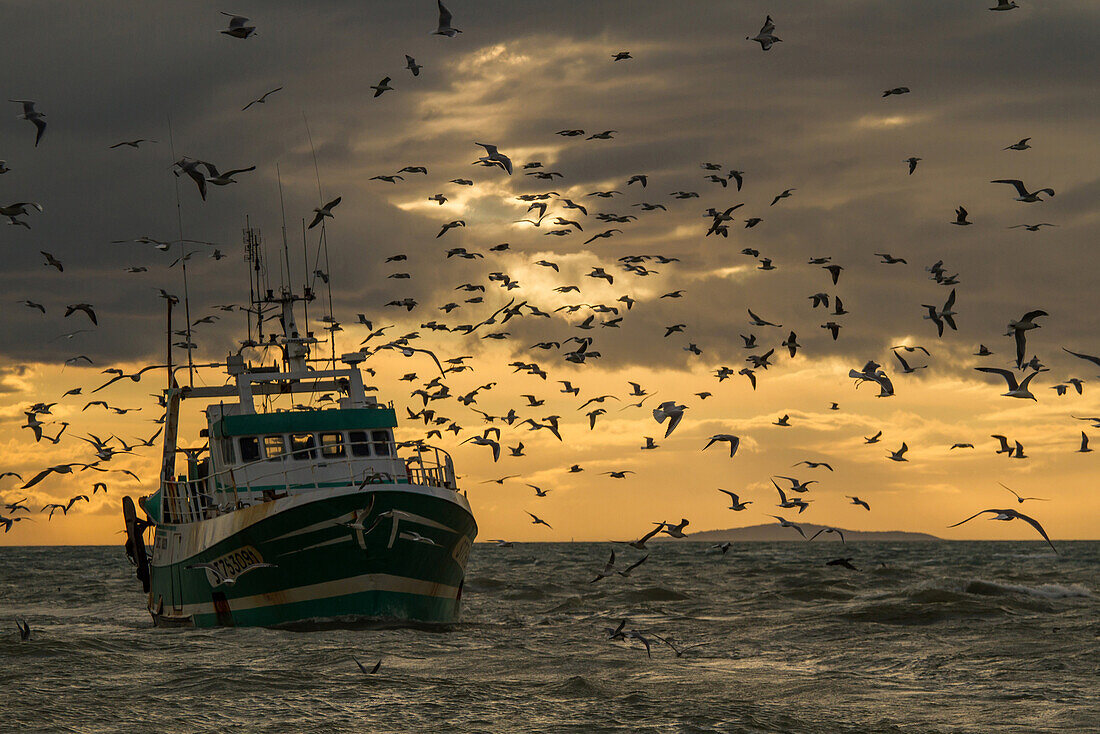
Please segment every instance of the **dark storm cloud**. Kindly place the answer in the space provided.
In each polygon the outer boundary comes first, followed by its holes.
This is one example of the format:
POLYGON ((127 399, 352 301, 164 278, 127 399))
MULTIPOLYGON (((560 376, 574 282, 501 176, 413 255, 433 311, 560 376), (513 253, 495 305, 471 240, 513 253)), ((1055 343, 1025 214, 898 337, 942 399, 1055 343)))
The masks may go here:
MULTIPOLYGON (((593 252, 592 264, 635 252, 677 255, 683 262, 661 267, 660 283, 617 273, 616 292, 688 290, 683 301, 640 304, 621 331, 598 331, 608 365, 652 362, 651 335, 666 323, 687 322, 707 361, 738 363, 747 307, 797 330, 810 355, 829 352, 860 363, 900 333, 936 341, 919 304, 942 302, 947 290, 929 281, 922 268, 941 258, 960 278, 960 339, 990 342, 1022 311, 1041 306, 1055 315, 1035 339, 1048 354, 1064 342, 1087 350, 1100 331, 1096 309, 1078 303, 1091 289, 1097 183, 1082 152, 1093 147, 1097 11, 1082 3, 999 14, 957 4, 820 3, 775 14, 782 43, 766 55, 747 40, 770 9, 754 3, 522 5, 489 2, 451 8, 465 33, 453 42, 427 36, 434 22, 432 3, 268 4, 252 12, 260 32, 244 43, 220 35, 222 8, 130 3, 107 18, 94 9, 41 3, 8 6, 1 53, 10 72, 5 97, 37 99, 50 124, 41 148, 31 149, 32 127, 11 114, 2 122, 3 152, 13 170, 0 178, 0 200, 41 200, 47 212, 27 218, 33 229, 5 228, 3 349, 15 359, 60 360, 81 352, 99 361, 159 356, 164 307, 155 289, 181 290, 180 274, 165 267, 180 254, 110 240, 178 236, 175 189, 179 185, 184 236, 216 243, 229 257, 215 263, 202 247, 188 265, 194 320, 208 313, 207 304, 242 301, 245 279, 239 239, 246 212, 265 233, 271 284, 279 281, 280 211, 276 162, 281 173, 295 282, 315 266, 316 237, 307 238, 309 267, 302 267, 301 221, 318 202, 317 182, 303 115, 308 119, 325 196, 344 195, 330 234, 337 317, 346 322, 363 310, 379 321, 467 323, 504 297, 490 286, 487 304, 444 316, 433 307, 457 298, 453 286, 493 270, 515 271, 525 252, 593 252), (579 243, 605 228, 591 217, 566 241, 505 225, 524 215, 513 194, 549 190, 567 192, 596 211, 635 213, 638 200, 666 203, 669 213, 644 214, 620 236, 583 249, 579 243), (472 167, 477 139, 527 151, 567 177, 551 184, 472 167), (170 176, 169 115, 175 151, 230 167, 260 167, 200 202, 191 181, 170 176), (743 202, 742 214, 766 219, 753 231, 733 222, 730 239, 703 238, 702 208, 743 202), (828 318, 805 298, 816 291, 840 294, 853 312, 835 345, 818 326, 828 318), (989 179, 1008 176, 1059 190, 1051 202, 1021 205, 989 179), (95 303, 104 326, 70 341, 53 337, 84 326, 81 315, 60 320, 65 303, 95 303), (748 171, 742 193, 703 181, 705 159, 748 171), (442 258, 448 246, 483 250, 506 240, 517 253, 472 264, 442 258), (713 271, 753 262, 738 252, 758 247, 780 270, 728 278, 713 271), (401 207, 438 192, 472 198, 465 209, 401 207), (411 175, 396 187, 367 179, 409 164, 428 165, 429 179, 411 175), (553 131, 571 127, 620 130, 615 141, 561 139, 553 131), (837 287, 806 258, 826 254, 846 268, 837 287), (381 305, 406 295, 423 302, 409 317, 381 305), (40 266, 38 250, 52 251, 67 264, 63 275, 40 266), (1061 225, 1037 234, 1004 227, 1034 219, 1061 225), (374 100, 368 86, 390 75, 397 90, 374 100), (608 201, 581 197, 608 184, 627 195, 608 201), (959 203, 971 210, 974 227, 948 225, 959 203), (139 150, 106 148, 137 136, 159 140, 139 150), (434 239, 441 223, 463 217, 471 226, 434 239), (381 260, 397 251, 411 254, 407 266, 383 269, 381 260), (406 52, 426 66, 416 80, 401 68, 406 52), (444 183, 457 175, 477 179, 480 194, 444 183), (286 89, 245 113, 242 105, 280 84, 286 89), (906 257, 909 266, 877 265, 874 251, 906 257), (14 305, 21 297, 48 303, 48 316, 14 305), (1019 153, 1000 149, 1030 134, 1035 149, 1019 153), (652 176, 646 191, 624 185, 634 172, 652 176), (883 88, 910 85, 911 95, 881 99, 883 88), (669 191, 699 191, 701 199, 671 202, 669 191), (924 157, 914 177, 904 175, 908 155, 924 157), (634 61, 612 63, 611 52, 634 48, 634 61), (771 208, 771 196, 792 186, 795 195, 771 208), (414 274, 408 282, 379 277, 401 269, 414 274), (148 265, 149 273, 123 274, 128 265, 148 265)), ((240 316, 227 316, 218 326, 199 326, 196 341, 217 358, 239 337, 240 316)), ((574 333, 566 324, 528 321, 509 324, 525 345, 547 331, 574 333)), ((691 356, 676 349, 668 364, 687 365, 691 356)), ((540 294, 509 292, 539 304, 540 294)))

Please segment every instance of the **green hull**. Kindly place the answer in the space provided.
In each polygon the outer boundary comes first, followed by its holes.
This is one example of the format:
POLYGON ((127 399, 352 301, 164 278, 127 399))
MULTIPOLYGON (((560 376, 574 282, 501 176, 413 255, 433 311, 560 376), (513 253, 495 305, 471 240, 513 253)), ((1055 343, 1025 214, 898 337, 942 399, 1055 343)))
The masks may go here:
POLYGON ((316 491, 257 505, 210 520, 184 525, 158 525, 154 541, 149 607, 157 624, 199 626, 271 626, 323 620, 363 620, 445 624, 457 622, 466 561, 478 528, 463 497, 453 492, 403 486, 398 489, 316 491), (189 565, 212 562, 225 577, 241 573, 234 584, 222 583, 213 572, 189 565), (276 564, 240 573, 243 568, 259 562, 276 564), (354 520, 365 527, 358 529, 337 524, 354 520))

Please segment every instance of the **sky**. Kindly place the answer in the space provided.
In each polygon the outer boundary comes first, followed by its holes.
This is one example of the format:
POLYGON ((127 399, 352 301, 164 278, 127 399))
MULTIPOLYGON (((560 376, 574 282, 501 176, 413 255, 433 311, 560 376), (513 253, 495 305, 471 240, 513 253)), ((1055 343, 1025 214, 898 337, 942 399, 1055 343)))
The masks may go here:
MULTIPOLYGON (((1088 2, 1023 3, 1013 12, 988 12, 988 2, 755 2, 447 3, 461 35, 437 37, 434 2, 269 2, 241 8, 258 30, 245 40, 228 37, 221 4, 133 2, 102 9, 72 2, 3 2, 4 99, 33 99, 48 123, 40 145, 14 102, 0 118, 0 204, 33 200, 44 207, 1 229, 0 469, 28 476, 49 465, 90 459, 88 436, 148 437, 157 429, 159 372, 97 392, 126 415, 84 406, 107 368, 133 369, 164 362, 164 303, 157 291, 184 292, 179 256, 187 252, 191 321, 213 314, 221 320, 195 326, 196 362, 221 361, 245 336, 244 316, 214 308, 248 300, 241 232, 246 220, 263 232, 270 284, 278 285, 284 210, 294 286, 329 275, 339 352, 354 351, 370 333, 355 314, 392 327, 366 347, 414 331, 441 359, 468 354, 473 370, 447 376, 452 395, 492 382, 469 408, 450 398, 430 406, 462 428, 432 441, 451 451, 484 538, 555 541, 633 539, 660 521, 690 520, 689 531, 753 525, 796 513, 777 508, 772 476, 817 480, 800 520, 845 528, 928 532, 945 538, 1034 539, 1027 524, 980 521, 946 528, 981 509, 1014 507, 1037 517, 1053 539, 1097 538, 1096 456, 1075 451, 1092 424, 1074 418, 1100 415, 1099 368, 1062 350, 1100 355, 1096 241, 1100 240, 1097 38, 1100 8, 1088 2), (1005 325, 1036 308, 1048 313, 1028 335, 1027 350, 1049 368, 1031 382, 1037 401, 1006 398, 1004 380, 973 367, 1012 367, 1014 347, 1005 325), (534 419, 560 414, 563 440, 517 425, 502 428, 504 446, 523 441, 527 457, 492 460, 487 448, 459 443, 488 427, 473 409, 534 419), (501 341, 420 327, 476 323, 515 297, 553 315, 512 318, 501 341), (201 200, 192 181, 171 175, 172 162, 185 155, 228 169, 257 166, 201 200), (932 281, 926 268, 939 261, 957 280, 957 329, 939 337, 922 304, 943 304, 952 288, 932 281), (579 366, 532 344, 589 335, 599 356, 579 366), (23 411, 36 402, 55 402, 45 434, 70 423, 58 444, 34 441, 23 411), (872 359, 884 366, 897 393, 889 399, 847 377, 872 359), (301 236, 314 207, 341 196, 325 228, 328 254, 317 261, 319 228, 301 236), (687 406, 683 421, 668 439, 650 409, 668 399, 687 406), (515 172, 475 166, 480 142, 494 144, 515 163, 515 172), (708 236, 705 209, 736 206, 728 237, 708 236), (546 220, 535 228, 519 195, 553 191, 546 220), (577 328, 599 303, 620 308, 618 327, 577 328), (1056 190, 1041 203, 1019 203, 1005 178, 1056 190), (709 162, 745 172, 742 191, 707 180, 709 162), (750 40, 770 12, 782 41, 766 52, 750 40), (445 313, 437 307, 466 298, 462 283, 485 285, 484 301, 445 313), (736 372, 773 347, 773 366, 756 371, 757 389, 736 372), (1022 442, 1027 459, 996 455, 994 433, 1022 442), (843 298, 845 317, 810 307, 819 291, 843 298), (919 370, 903 375, 890 348, 904 343, 929 350, 902 354, 919 370), (619 258, 639 255, 678 259, 645 262, 645 276, 623 270, 619 258), (734 459, 722 445, 701 450, 717 432, 742 438, 734 459), (584 231, 547 237, 555 216, 578 221, 584 231), (207 241, 162 252, 133 239, 207 241), (591 430, 584 400, 612 394, 591 430), (93 304, 99 326, 64 311, 76 302, 93 304), (406 166, 427 167, 393 184, 374 179, 406 166), (512 371, 515 361, 540 364, 548 379, 512 371), (720 487, 754 503, 733 514, 720 487), (630 380, 654 396, 631 409, 630 380), (793 329, 802 347, 792 359, 780 344, 793 329), (1072 377, 1083 380, 1083 394, 1052 390, 1072 377), (837 285, 813 257, 843 266, 837 285), (627 223, 600 223, 598 212, 637 216, 627 223), (1047 500, 1019 504, 1001 485, 1047 500), (746 309, 784 327, 752 327, 746 309), (412 312, 384 305, 408 296, 419 302, 412 312), (457 246, 484 256, 473 261, 445 255, 457 246), (835 472, 793 465, 806 459, 829 462, 835 472), (374 98, 371 87, 388 75, 393 90, 374 98), (490 272, 504 273, 521 286, 506 291, 490 272), (886 459, 904 441, 909 448, 904 464, 886 459), (843 325, 836 341, 820 326, 831 319, 843 325), (424 66, 416 78, 405 67, 405 53, 424 66), (578 397, 560 393, 560 379, 582 388, 578 397), (551 182, 523 174, 540 170, 562 173, 551 182), (43 250, 63 262, 63 273, 44 264, 43 250), (960 204, 973 225, 952 226, 960 204), (613 227, 623 232, 585 244, 590 237, 613 227), (714 372, 724 365, 736 374, 720 383, 714 372), (586 277, 602 266, 615 282, 586 277), (278 86, 264 104, 241 107, 278 86), (1004 150, 1027 136, 1030 150, 1004 150), (466 222, 437 238, 444 222, 466 222), (532 526, 528 510, 554 526, 532 526), (876 252, 907 260, 887 266, 876 252), (1031 232, 1014 224, 1056 224, 1031 232), (526 408, 524 393, 546 401, 526 408), (65 365, 80 354, 93 365, 65 365), (538 499, 527 483, 551 490, 538 499), (156 141, 110 149, 118 141, 156 141)), ((29 495, 35 518, 0 536, 0 544, 121 543, 120 498, 155 490, 156 449, 107 464, 137 473, 56 475, 25 492, 12 476, 0 480, 5 502, 29 495), (105 476, 110 490, 50 521, 37 508, 85 492, 105 476)), ((432 376, 431 362, 384 351, 367 359, 380 400, 419 410, 413 391, 432 376)), ((201 423, 197 405, 183 423, 182 442, 194 446, 201 423)), ((402 419, 398 440, 422 438, 423 424, 402 419)), ((309 314, 317 333, 329 294, 309 314)), ((220 384, 210 371, 195 384, 220 384)))

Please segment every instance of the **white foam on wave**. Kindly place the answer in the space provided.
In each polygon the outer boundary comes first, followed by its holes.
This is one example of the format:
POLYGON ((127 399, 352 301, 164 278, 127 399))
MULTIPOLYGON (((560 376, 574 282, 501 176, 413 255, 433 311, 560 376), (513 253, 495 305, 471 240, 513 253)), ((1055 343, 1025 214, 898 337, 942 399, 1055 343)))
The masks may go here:
POLYGON ((975 579, 968 587, 975 584, 994 589, 1037 596, 1051 599, 1060 598, 1090 598, 1094 596, 1091 590, 1080 584, 1063 585, 1059 584, 1044 584, 1033 587, 1016 584, 1009 584, 981 579, 975 579))

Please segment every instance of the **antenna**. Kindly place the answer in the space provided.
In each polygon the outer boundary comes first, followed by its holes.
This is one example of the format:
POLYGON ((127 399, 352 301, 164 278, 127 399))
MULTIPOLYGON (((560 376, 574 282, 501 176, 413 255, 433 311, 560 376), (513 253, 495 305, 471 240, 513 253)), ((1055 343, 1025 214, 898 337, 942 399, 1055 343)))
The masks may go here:
POLYGON ((250 265, 249 277, 250 297, 250 308, 245 309, 248 333, 246 338, 252 342, 252 324, 250 316, 254 311, 256 315, 257 343, 263 343, 261 296, 263 292, 262 273, 262 236, 259 229, 255 229, 250 226, 250 218, 246 214, 246 226, 242 233, 246 251, 246 260, 250 265))
MULTIPOLYGON (((325 271, 326 275, 325 284, 327 290, 328 310, 328 316, 331 320, 328 324, 330 328, 335 325, 333 310, 331 282, 332 273, 329 260, 327 242, 327 230, 324 218, 322 218, 320 235, 314 271, 316 271, 320 258, 320 252, 323 246, 325 257, 325 271)), ((323 207, 324 201, 316 152, 308 122, 308 119, 303 109, 303 119, 311 149, 318 192, 318 205, 323 207)), ((331 361, 334 369, 336 364, 335 329, 329 328, 330 335, 331 361)))
POLYGON ((276 164, 280 203, 281 218, 282 222, 281 227, 285 266, 286 268, 286 285, 290 288, 291 276, 291 270, 289 260, 285 212, 285 206, 283 190, 281 179, 281 172, 278 164, 276 164))

